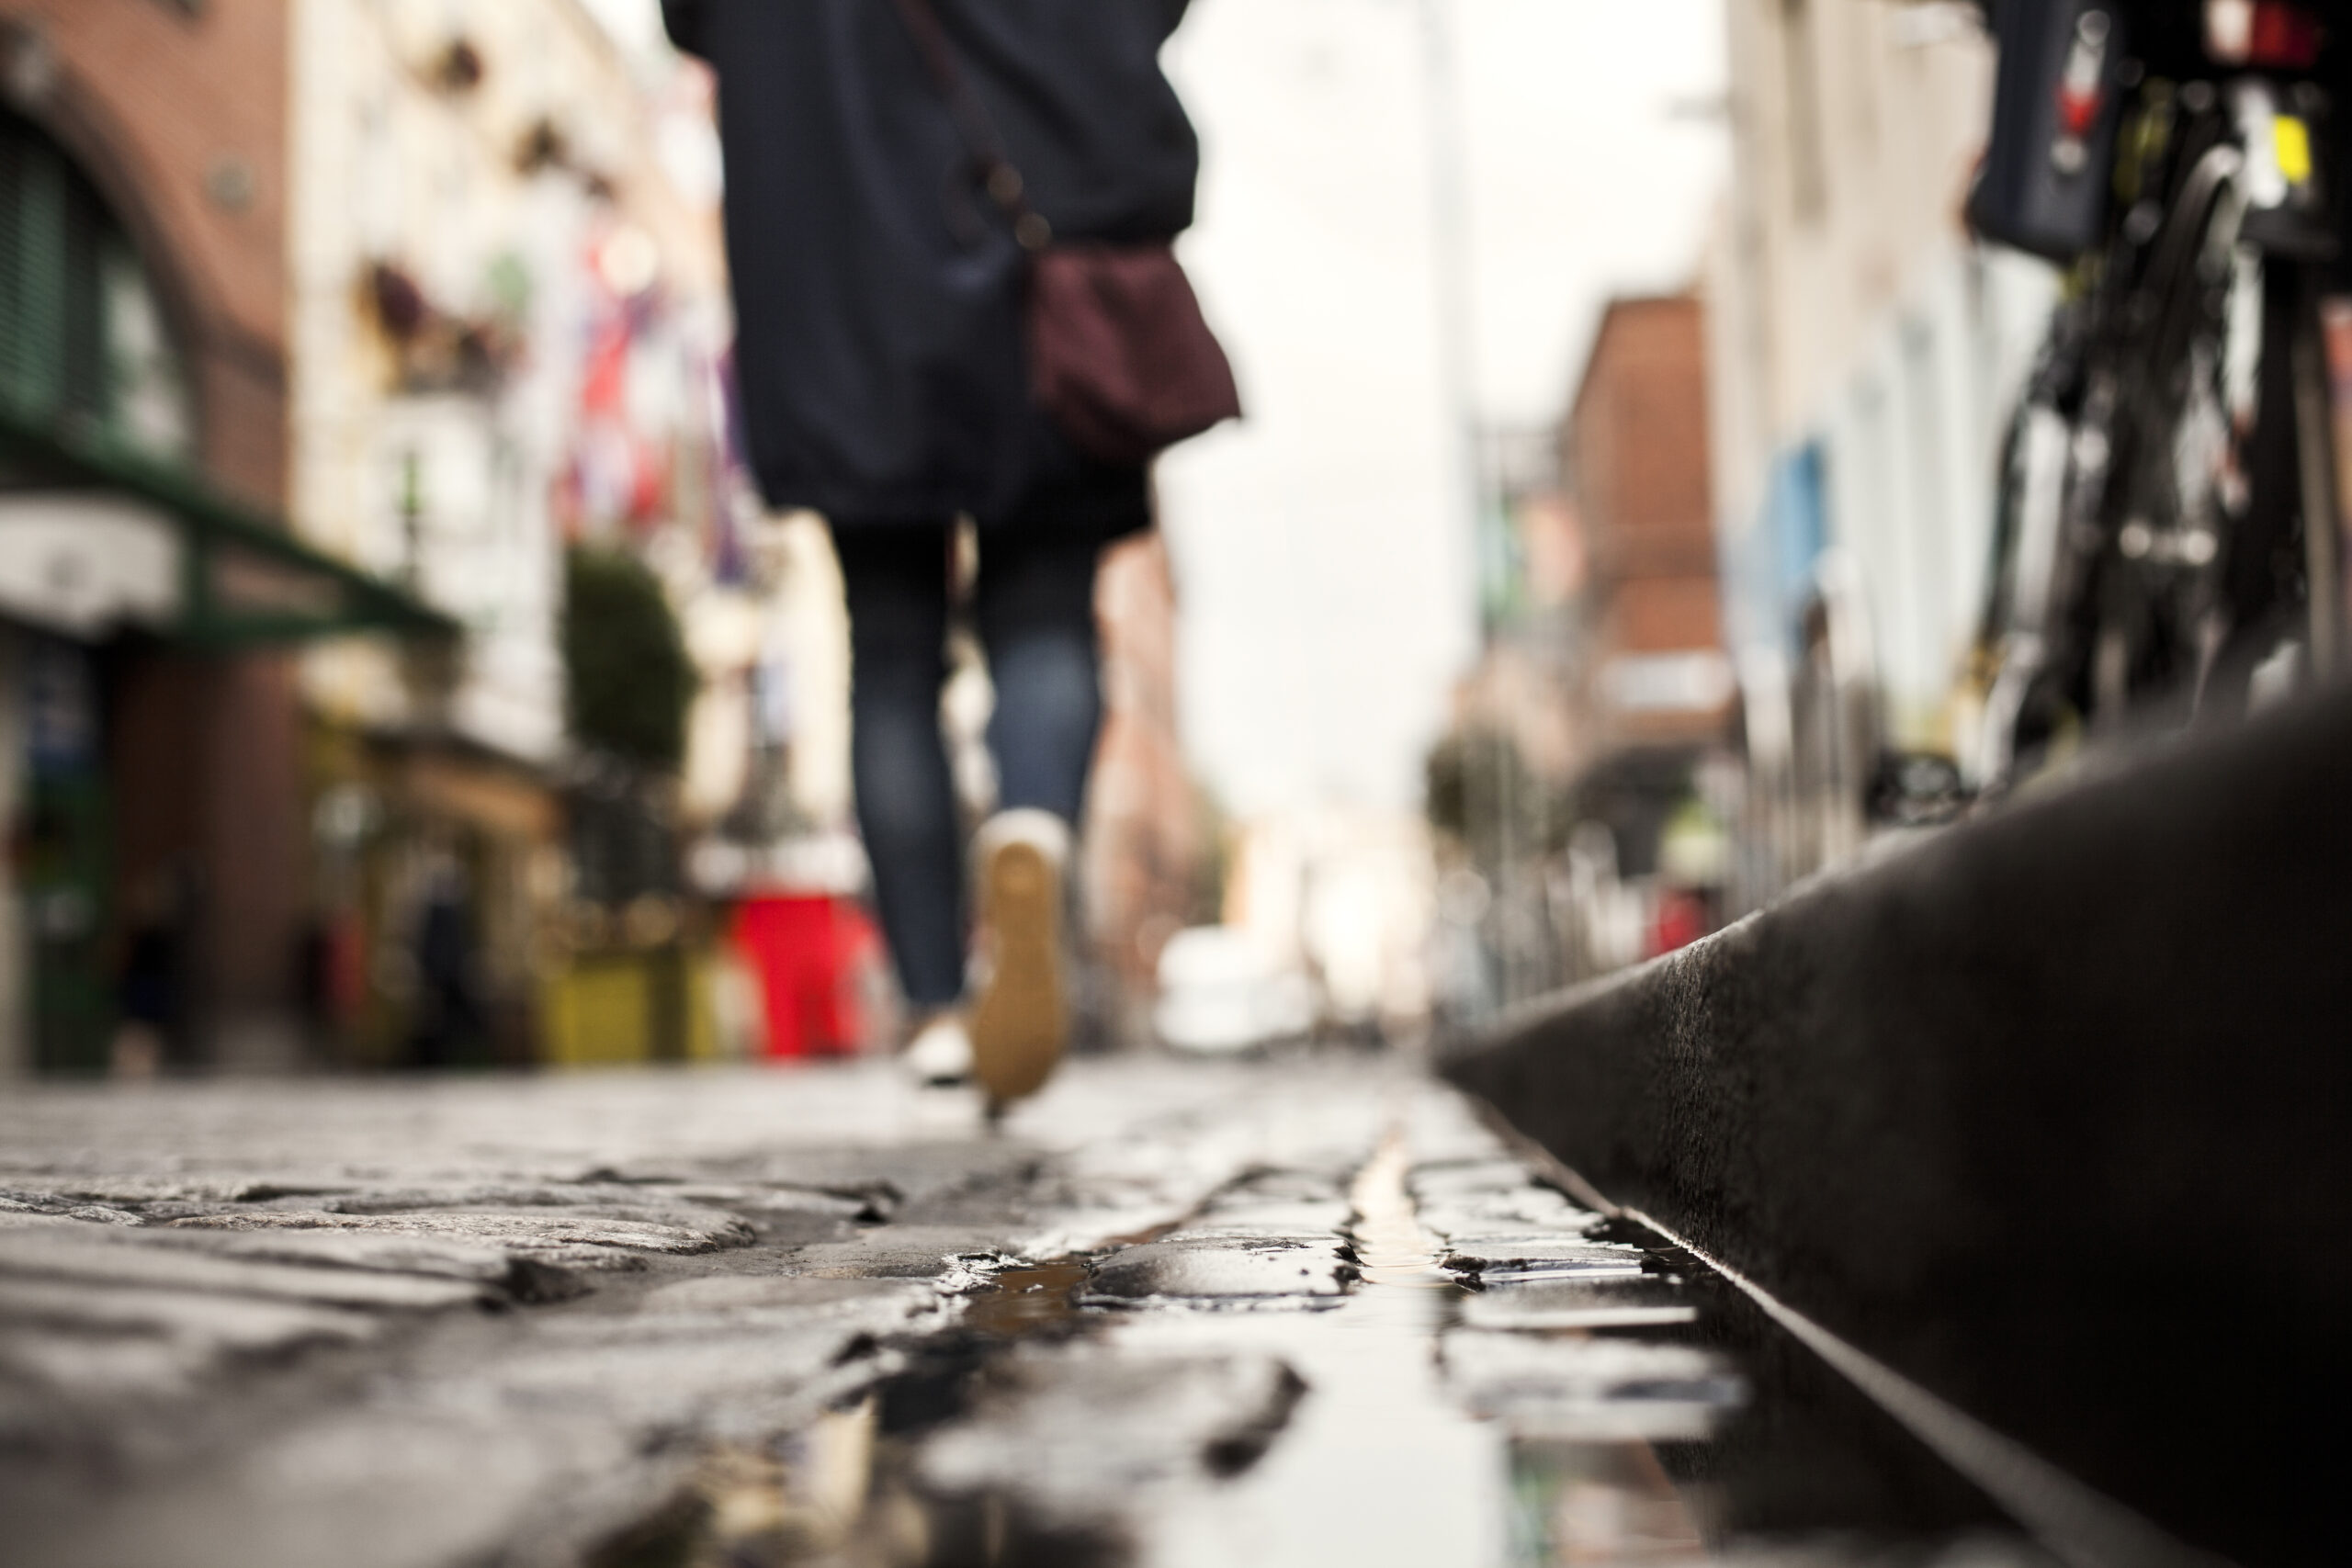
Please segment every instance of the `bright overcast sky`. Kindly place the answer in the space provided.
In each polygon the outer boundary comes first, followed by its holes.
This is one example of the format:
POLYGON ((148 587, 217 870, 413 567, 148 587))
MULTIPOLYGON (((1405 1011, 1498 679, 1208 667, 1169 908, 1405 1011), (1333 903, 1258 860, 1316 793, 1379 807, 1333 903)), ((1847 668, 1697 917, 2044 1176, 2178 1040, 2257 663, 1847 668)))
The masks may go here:
MULTIPOLYGON (((1251 417, 1166 459, 1160 479, 1182 601, 1181 666, 1185 742, 1199 772, 1227 807, 1244 815, 1340 801, 1403 808, 1418 806, 1422 754, 1443 723, 1448 691, 1475 651, 1465 503, 1453 493, 1438 376, 1421 0, 1197 0, 1167 60, 1204 140, 1201 220, 1183 253, 1239 370, 1251 417)), ((1600 305, 1614 292, 1682 287, 1695 275, 1705 217, 1721 178, 1721 128, 1687 111, 1722 90, 1720 0, 1444 0, 1456 37, 1476 313, 1476 398, 1482 419, 1523 426, 1549 422, 1566 400, 1600 305)), ((658 37, 655 0, 587 0, 634 43, 658 37)))
MULTIPOLYGON (((1422 6, 1415 0, 1197 0, 1168 58, 1204 139, 1202 220, 1184 252, 1241 373, 1252 419, 1167 459, 1161 478, 1183 601, 1182 696, 1188 748, 1227 805, 1243 814, 1341 800, 1396 807, 1418 805, 1422 755, 1442 724, 1450 686, 1475 651, 1466 502, 1453 492, 1438 363, 1422 6)), ((1481 419, 1517 426, 1549 423, 1567 400, 1599 306, 1613 292, 1681 287, 1692 278, 1722 162, 1721 128, 1688 111, 1721 92, 1720 0, 1447 0, 1456 43, 1476 310, 1476 400, 1481 419)))

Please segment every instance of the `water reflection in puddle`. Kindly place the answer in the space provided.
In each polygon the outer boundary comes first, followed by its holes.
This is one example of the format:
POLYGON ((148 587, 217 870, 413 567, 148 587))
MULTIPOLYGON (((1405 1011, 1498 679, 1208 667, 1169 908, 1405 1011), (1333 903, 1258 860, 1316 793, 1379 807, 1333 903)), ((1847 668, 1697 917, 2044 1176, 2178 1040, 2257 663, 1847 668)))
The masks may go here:
POLYGON ((1515 1441, 1510 1447, 1510 1562, 1515 1565, 1643 1563, 1704 1559, 1705 1546, 1688 1499, 1678 1490, 1647 1443, 1607 1444, 1515 1441))
POLYGON ((1063 1335, 1079 1331, 1085 1322, 1074 1304, 1073 1296, 1087 1281, 1090 1265, 1084 1258, 1063 1258, 1000 1272, 989 1288, 976 1294, 967 1301, 962 1322, 965 1330, 985 1337, 1009 1340, 1041 1334, 1063 1335))
MULTIPOLYGON (((1268 1311, 1248 1268, 1228 1262, 1121 1277, 1083 1258, 1007 1270, 970 1299, 956 1331, 874 1350, 885 1373, 872 1393, 781 1441, 714 1452, 675 1530, 596 1568, 1280 1568, 1331 1562, 1356 1568, 1693 1562, 2041 1568, 1994 1508, 1828 1370, 1657 1241, 1578 1209, 1510 1164, 1414 1168, 1400 1137, 1358 1175, 1346 1194, 1345 1293, 1317 1295, 1314 1311, 1268 1311)), ((1301 1191, 1235 1200, 1156 1244, 1258 1255, 1336 1243, 1305 1232, 1340 1201, 1300 1178, 1301 1191)))

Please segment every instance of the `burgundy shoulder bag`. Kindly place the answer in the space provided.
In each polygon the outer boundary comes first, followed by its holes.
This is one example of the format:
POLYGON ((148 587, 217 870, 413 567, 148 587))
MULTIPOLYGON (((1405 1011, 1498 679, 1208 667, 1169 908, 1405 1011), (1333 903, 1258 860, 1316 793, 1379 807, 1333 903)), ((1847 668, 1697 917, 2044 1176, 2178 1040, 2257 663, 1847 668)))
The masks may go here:
POLYGON ((931 0, 895 0, 974 160, 978 183, 1009 220, 1029 260, 1027 324, 1034 397, 1082 452, 1107 463, 1140 466, 1163 450, 1242 413, 1232 369, 1169 242, 1125 243, 1057 240, 1047 220, 1028 203, 1022 176, 1008 157, 984 107, 965 82, 931 0))

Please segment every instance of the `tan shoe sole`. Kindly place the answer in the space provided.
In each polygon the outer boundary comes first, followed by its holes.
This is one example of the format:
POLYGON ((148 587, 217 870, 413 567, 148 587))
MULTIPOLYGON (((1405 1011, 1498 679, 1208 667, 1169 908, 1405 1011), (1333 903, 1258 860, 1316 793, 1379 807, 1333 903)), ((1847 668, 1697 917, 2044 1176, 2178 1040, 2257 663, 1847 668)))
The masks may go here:
POLYGON ((970 1019, 974 1075, 995 1108, 1035 1093, 1049 1077, 1063 1053, 1069 1034, 1069 1012, 1061 984, 1060 921, 1062 892, 1059 878, 1046 855, 1032 844, 1014 842, 995 850, 982 870, 981 908, 992 970, 970 1019))

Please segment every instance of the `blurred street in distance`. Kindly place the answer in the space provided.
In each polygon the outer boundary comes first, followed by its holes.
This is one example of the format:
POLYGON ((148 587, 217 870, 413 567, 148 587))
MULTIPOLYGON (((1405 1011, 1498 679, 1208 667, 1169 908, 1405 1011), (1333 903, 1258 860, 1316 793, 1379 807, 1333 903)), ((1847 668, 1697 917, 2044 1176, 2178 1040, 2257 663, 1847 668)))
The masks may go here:
MULTIPOLYGON (((210 13, 27 4, 8 25, 20 355, 11 417, 24 493, 16 605, 24 820, 8 1049, 39 1070, 116 1073, 605 1064, 885 1051, 902 1028, 851 814, 845 613, 821 519, 762 511, 737 440, 710 78, 661 39, 650 5, 545 0, 474 11, 365 0, 243 3, 210 13), (110 484, 102 530, 59 488, 110 484), (95 293, 67 287, 90 266, 118 280, 95 293)), ((1232 925, 1283 989, 1313 998, 1305 1032, 1400 1038, 1652 949, 1718 921, 1726 791, 1690 784, 1724 714, 1702 491, 1626 501, 1681 540, 1652 595, 1682 596, 1627 634, 1637 702, 1690 721, 1627 739, 1555 700, 1577 656, 1519 626, 1600 616, 1557 441, 1487 434, 1473 404, 1526 405, 1583 330, 1536 257, 1637 276, 1689 276, 1668 237, 1700 231, 1718 132, 1673 106, 1703 101, 1716 44, 1698 6, 1661 14, 1648 100, 1682 209, 1594 247, 1566 226, 1574 183, 1516 220, 1493 204, 1554 164, 1525 108, 1474 93, 1456 168, 1412 129, 1454 112, 1408 26, 1354 40, 1340 10, 1272 28, 1209 11, 1173 53, 1208 130, 1264 141, 1263 168, 1212 161, 1206 222, 1190 242, 1213 312, 1230 313, 1261 421, 1170 459, 1165 536, 1120 547, 1101 579, 1108 718, 1084 841, 1084 1041, 1107 1049, 1149 1040, 1163 945, 1184 928, 1232 925), (1274 244, 1251 180, 1325 181, 1342 150, 1234 92, 1262 48, 1353 100, 1396 99, 1417 192, 1466 180, 1477 229, 1458 243, 1392 188, 1356 190, 1330 235, 1274 244), (1329 399, 1327 348, 1346 340, 1429 367, 1449 355, 1444 291, 1485 300, 1453 412, 1433 370, 1361 406, 1410 433, 1394 481, 1374 479, 1363 419, 1329 399), (1304 255, 1394 262, 1354 318, 1261 322, 1258 291, 1304 255), (1640 819, 1623 847, 1583 833, 1581 935, 1555 918, 1573 835, 1551 795, 1623 743, 1643 749, 1597 815, 1640 819), (1547 520, 1526 582, 1493 507, 1547 520), (1686 884, 1654 891, 1649 838, 1671 817, 1686 884), (1482 615, 1491 650, 1452 698, 1453 730, 1433 733, 1482 615), (1496 778, 1537 770, 1495 829, 1496 778), (1506 304, 1546 323, 1534 340, 1493 317, 1506 304), (1442 781, 1434 837, 1417 799, 1426 773, 1442 781), (1301 484, 1348 506, 1317 522, 1301 484), (1431 916, 1478 906, 1474 935, 1431 916)), ((989 683, 972 638, 958 637, 944 714, 966 810, 988 810, 989 683)), ((1560 26, 1502 11, 1460 17, 1464 69, 1512 83, 1512 29, 1560 26)), ((1702 367, 1680 368, 1676 483, 1706 471, 1702 367)), ((1686 362, 1700 333, 1696 302, 1679 308, 1686 362)))

